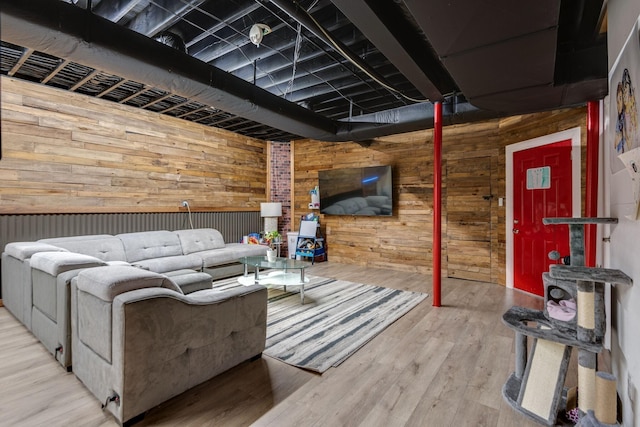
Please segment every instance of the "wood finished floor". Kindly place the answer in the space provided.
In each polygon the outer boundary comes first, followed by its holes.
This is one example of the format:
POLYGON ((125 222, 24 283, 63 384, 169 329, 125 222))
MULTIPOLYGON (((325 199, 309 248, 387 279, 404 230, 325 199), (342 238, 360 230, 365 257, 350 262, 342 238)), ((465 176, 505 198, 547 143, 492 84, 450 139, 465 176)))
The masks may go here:
MULTIPOLYGON (((481 426, 522 427, 539 425, 514 412, 503 400, 500 388, 514 368, 513 332, 502 324, 501 315, 513 304, 541 309, 542 299, 493 284, 443 278, 442 307, 434 309, 431 296, 392 325, 339 366, 319 375, 295 368, 265 356, 257 361, 245 363, 151 410, 137 426, 252 426, 272 427, 295 426, 481 426)), ((101 413, 100 404, 71 373, 67 373, 23 326, 4 307, 0 310, 0 426, 113 426, 117 424, 111 416, 101 413)), ((308 274, 431 293, 431 277, 419 274, 382 270, 324 262, 311 267, 308 274)))

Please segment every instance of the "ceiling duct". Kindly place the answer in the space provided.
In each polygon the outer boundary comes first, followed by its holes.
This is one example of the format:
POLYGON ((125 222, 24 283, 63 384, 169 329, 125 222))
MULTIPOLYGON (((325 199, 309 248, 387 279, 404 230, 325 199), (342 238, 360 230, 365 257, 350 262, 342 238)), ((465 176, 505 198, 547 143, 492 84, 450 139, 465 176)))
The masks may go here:
POLYGON ((183 40, 181 36, 169 31, 163 31, 162 33, 155 37, 155 40, 159 42, 175 49, 179 51, 184 53, 188 53, 186 45, 183 40))

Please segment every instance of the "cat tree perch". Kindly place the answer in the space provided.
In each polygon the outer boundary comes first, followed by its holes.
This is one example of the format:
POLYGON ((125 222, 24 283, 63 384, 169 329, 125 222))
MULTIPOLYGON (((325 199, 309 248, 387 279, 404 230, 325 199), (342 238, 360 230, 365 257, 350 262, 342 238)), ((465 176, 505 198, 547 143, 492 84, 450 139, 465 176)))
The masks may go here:
POLYGON ((596 356, 602 349, 602 341, 605 331, 604 283, 632 286, 632 279, 620 270, 584 266, 584 226, 588 224, 616 224, 617 218, 544 218, 544 225, 565 224, 569 225, 570 249, 570 265, 552 265, 549 272, 542 275, 545 286, 545 311, 514 306, 503 315, 503 322, 516 332, 515 347, 515 369, 503 387, 503 397, 515 410, 536 421, 548 425, 554 425, 559 411, 566 408, 567 391, 564 385, 572 348, 578 348, 578 386, 579 392, 578 405, 582 418, 593 426, 615 424, 615 406, 613 410, 613 422, 610 409, 597 407, 596 388, 596 356), (551 317, 547 310, 548 300, 573 298, 576 303, 576 315, 571 319, 562 321, 551 317), (530 353, 527 348, 527 337, 533 337, 533 344, 530 353))

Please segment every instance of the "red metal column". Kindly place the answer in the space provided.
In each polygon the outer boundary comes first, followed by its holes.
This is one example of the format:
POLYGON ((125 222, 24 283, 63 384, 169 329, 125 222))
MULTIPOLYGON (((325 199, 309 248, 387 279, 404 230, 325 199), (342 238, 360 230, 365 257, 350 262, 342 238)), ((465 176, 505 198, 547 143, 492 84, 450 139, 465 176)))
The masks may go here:
MULTIPOLYGON (((597 208, 598 186, 599 141, 599 121, 600 117, 599 105, 599 101, 589 101, 587 104, 587 146, 585 194, 585 217, 598 217, 598 212, 597 208)), ((596 253, 596 224, 585 225, 585 266, 595 267, 596 253)))
POLYGON ((432 251, 433 263, 433 307, 441 307, 441 196, 442 174, 442 106, 441 102, 434 102, 434 134, 433 138, 434 144, 434 150, 433 163, 434 167, 433 188, 433 247, 432 251))

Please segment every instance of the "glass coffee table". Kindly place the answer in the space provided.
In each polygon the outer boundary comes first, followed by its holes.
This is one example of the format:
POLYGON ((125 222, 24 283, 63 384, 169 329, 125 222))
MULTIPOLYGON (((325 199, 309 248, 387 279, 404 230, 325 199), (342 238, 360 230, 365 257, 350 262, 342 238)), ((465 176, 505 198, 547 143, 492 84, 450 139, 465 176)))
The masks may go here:
POLYGON ((245 285, 258 284, 283 286, 285 293, 287 285, 291 285, 300 286, 301 303, 304 304, 304 284, 309 282, 309 279, 305 278, 305 270, 310 263, 292 259, 280 257, 271 262, 267 260, 266 256, 241 257, 238 261, 244 265, 244 275, 238 278, 239 283, 245 285), (264 269, 275 270, 265 274, 260 274, 260 269, 264 269), (252 278, 249 274, 249 267, 254 267, 255 270, 252 278))

